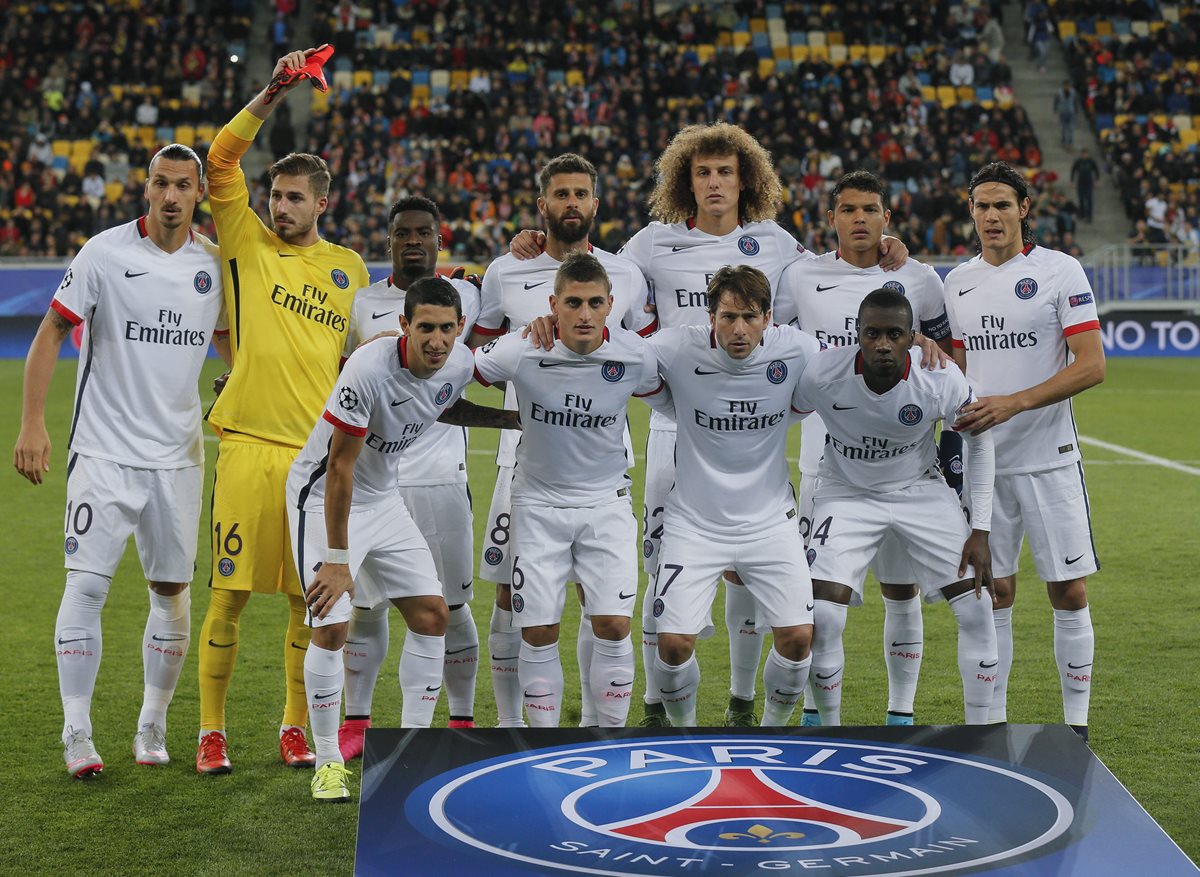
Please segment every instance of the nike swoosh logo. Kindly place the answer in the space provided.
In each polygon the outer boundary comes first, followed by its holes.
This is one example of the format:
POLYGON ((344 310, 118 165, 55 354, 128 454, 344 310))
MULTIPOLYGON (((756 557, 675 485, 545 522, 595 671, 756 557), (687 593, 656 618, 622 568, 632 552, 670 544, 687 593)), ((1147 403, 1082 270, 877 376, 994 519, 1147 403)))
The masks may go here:
POLYGON ((979 667, 983 669, 989 669, 997 666, 999 662, 998 660, 986 665, 983 661, 979 663, 979 667))
POLYGON ((211 639, 208 640, 208 645, 212 647, 219 648, 230 648, 236 645, 236 642, 225 644, 220 644, 211 639))
POLYGON ((718 371, 713 371, 703 370, 697 366, 694 370, 695 375, 709 375, 718 374, 718 371))
POLYGON ((922 644, 922 641, 906 642, 897 642, 893 641, 891 644, 891 647, 896 648, 906 646, 914 645, 918 645, 922 644))
POLYGON ((171 642, 183 640, 187 638, 185 635, 168 635, 160 636, 156 634, 152 636, 152 640, 163 642, 171 642))
POLYGON ((618 597, 620 599, 628 599, 632 597, 636 596, 636 592, 627 595, 622 592, 619 592, 618 597))
POLYGON ((972 287, 967 289, 958 291, 958 296, 963 296, 971 291, 977 287, 972 287))
POLYGON ((806 606, 806 611, 813 611, 815 607, 815 603, 813 602, 809 602, 806 606))
POLYGON ((832 407, 835 411, 855 410, 857 406, 840 406, 835 402, 832 407))
POLYGON ((625 682, 613 681, 610 684, 611 687, 618 688, 626 687, 632 685, 633 679, 625 682))
POLYGON ((660 689, 660 693, 664 695, 668 695, 672 694, 677 693, 685 689, 687 686, 685 685, 673 690, 664 690, 660 689))
POLYGON ((817 292, 821 292, 836 288, 840 285, 837 284, 827 286, 823 286, 819 284, 815 287, 817 292))
POLYGON ((752 619, 745 619, 743 622, 743 626, 750 627, 754 627, 757 623, 752 619))
POLYGON ((500 662, 517 660, 518 656, 502 657, 496 656, 491 654, 491 660, 500 662))
POLYGON ((143 276, 150 272, 138 272, 134 273, 126 269, 123 275, 127 278, 133 278, 143 276))
POLYGON ((411 401, 412 396, 403 400, 395 401, 391 401, 391 407, 396 407, 410 401, 411 401))
POLYGON ((293 641, 290 643, 291 647, 299 650, 306 651, 308 646, 302 646, 293 641))
POLYGON ((468 581, 461 584, 461 589, 464 590, 470 589, 472 585, 472 581, 468 581))
POLYGON ((277 251, 280 258, 293 258, 298 256, 298 254, 283 253, 277 251))
POLYGON ((835 671, 834 673, 823 675, 819 673, 815 674, 817 679, 827 680, 836 677, 842 671, 835 671))
POLYGON ((62 645, 74 642, 87 641, 91 638, 89 637, 81 637, 83 638, 65 639, 58 639, 58 644, 62 645))
POLYGON ((794 697, 798 696, 803 692, 785 692, 775 688, 775 693, 783 697, 794 697))
POLYGON ((559 362, 557 363, 551 362, 549 363, 544 360, 539 360, 539 367, 544 368, 550 368, 558 366, 567 365, 568 363, 559 362))
POLYGON ((314 694, 313 696, 315 700, 323 700, 335 696, 340 693, 335 691, 324 695, 320 694, 314 694))
POLYGON ((346 645, 365 645, 368 643, 365 641, 352 641, 347 639, 345 642, 346 645))
POLYGON ((426 686, 426 691, 431 692, 439 692, 442 686, 438 686, 426 686))
POLYGON ((542 281, 535 283, 531 284, 527 283, 524 284, 524 289, 527 290, 532 289, 545 284, 545 283, 549 281, 542 281))
POLYGON ((463 648, 455 650, 448 650, 444 653, 447 655, 457 654, 462 652, 469 651, 477 646, 468 646, 463 648))
POLYGON ((523 693, 523 697, 530 699, 537 699, 547 697, 549 697, 553 694, 549 692, 542 694, 532 695, 526 692, 527 693, 523 693))
POLYGON ((672 252, 677 252, 687 250, 693 248, 698 245, 688 245, 684 246, 672 246, 672 252))
POLYGON ((1082 554, 1074 558, 1065 558, 1066 564, 1070 565, 1076 562, 1086 555, 1082 554))
POLYGON ((1093 665, 1090 663, 1079 665, 1075 665, 1068 662, 1068 668, 1075 670, 1083 669, 1093 665))
POLYGON ((384 312, 378 313, 372 312, 372 319, 379 319, 395 312, 390 310, 384 312))

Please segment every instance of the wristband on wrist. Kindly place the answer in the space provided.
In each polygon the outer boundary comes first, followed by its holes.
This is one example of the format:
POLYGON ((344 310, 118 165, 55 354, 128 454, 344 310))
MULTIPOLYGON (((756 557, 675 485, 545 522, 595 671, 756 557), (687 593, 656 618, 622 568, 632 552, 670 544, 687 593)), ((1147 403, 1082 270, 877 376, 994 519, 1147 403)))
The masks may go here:
POLYGON ((325 563, 330 564, 349 564, 349 549, 327 549, 325 559, 325 563))

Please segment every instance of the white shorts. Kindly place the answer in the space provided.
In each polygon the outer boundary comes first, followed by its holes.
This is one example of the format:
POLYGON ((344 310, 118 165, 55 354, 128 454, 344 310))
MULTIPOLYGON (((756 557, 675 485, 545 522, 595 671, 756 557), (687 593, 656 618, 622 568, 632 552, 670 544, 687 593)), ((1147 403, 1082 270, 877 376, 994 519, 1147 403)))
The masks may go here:
POLYGON ((148 582, 189 583, 194 576, 204 472, 202 466, 167 469, 136 468, 74 453, 68 462, 64 552, 66 568, 112 577, 118 567, 130 535, 134 537, 143 572, 148 582))
MULTIPOLYGON (((916 573, 910 560, 903 547, 893 534, 887 533, 869 566, 880 584, 901 585, 915 584, 916 573)), ((810 544, 813 530, 817 529, 824 533, 828 526, 823 518, 814 525, 813 518, 816 492, 819 486, 819 480, 816 476, 802 475, 800 483, 800 532, 806 547, 810 544)))
POLYGON ((513 559, 512 606, 514 625, 521 628, 559 623, 562 617, 568 582, 578 582, 582 586, 588 615, 632 616, 637 594, 638 574, 636 552, 637 527, 627 487, 617 501, 594 507, 570 508, 516 504, 513 509, 513 559))
POLYGON ((514 467, 498 467, 496 481, 488 514, 479 569, 479 577, 484 580, 500 584, 510 584, 512 579, 511 542, 511 491, 514 467))
POLYGON ((1089 504, 1082 464, 1076 464, 1038 472, 995 476, 990 544, 993 560, 993 575, 1005 578, 1017 572, 1022 539, 1027 534, 1037 574, 1046 582, 1068 581, 1096 573, 1101 566, 1094 546, 1089 504))
POLYGON ((794 517, 785 517, 772 527, 746 537, 737 543, 716 541, 709 534, 674 527, 668 522, 665 526, 652 606, 659 633, 699 635, 709 626, 718 580, 724 570, 735 571, 756 600, 758 629, 789 627, 812 623, 814 608, 811 583, 803 546, 794 517))
POLYGON ((974 572, 969 566, 965 577, 958 574, 963 545, 971 531, 960 509, 957 495, 936 472, 906 488, 886 493, 866 493, 838 484, 821 483, 816 496, 815 519, 820 523, 814 528, 807 552, 812 579, 848 586, 854 591, 850 605, 861 605, 863 584, 869 562, 889 533, 912 563, 916 578, 927 601, 942 599, 941 588, 972 577, 974 572))
POLYGON ((431 552, 439 581, 443 584, 444 596, 450 607, 470 602, 473 596, 472 565, 473 561, 474 525, 469 491, 465 482, 420 486, 400 486, 399 493, 431 552))
MULTIPOLYGON (((395 495, 359 511, 352 511, 347 522, 350 556, 349 566, 354 585, 354 599, 344 593, 322 620, 308 612, 308 623, 312 628, 350 621, 352 604, 361 608, 374 608, 387 600, 419 596, 442 596, 443 590, 428 546, 399 496, 395 495)), ((289 497, 288 511, 292 548, 302 585, 306 591, 324 559, 327 548, 326 522, 323 514, 299 510, 289 497)))
POLYGON ((674 483, 675 473, 675 450, 676 432, 651 429, 647 434, 645 468, 643 520, 643 540, 642 545, 643 569, 652 577, 658 564, 659 551, 663 530, 663 517, 666 498, 674 483))

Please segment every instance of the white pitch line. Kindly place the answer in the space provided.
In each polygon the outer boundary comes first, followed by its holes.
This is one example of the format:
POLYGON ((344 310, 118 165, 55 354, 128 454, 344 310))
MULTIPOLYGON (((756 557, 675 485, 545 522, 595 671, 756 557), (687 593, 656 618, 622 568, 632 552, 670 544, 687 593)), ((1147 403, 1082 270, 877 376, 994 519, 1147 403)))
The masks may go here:
POLYGON ((1142 461, 1195 476, 1200 476, 1200 468, 1185 465, 1178 462, 1142 452, 1131 448, 1082 435, 1078 437, 1080 442, 1090 444, 1117 453, 1132 457, 1142 461))

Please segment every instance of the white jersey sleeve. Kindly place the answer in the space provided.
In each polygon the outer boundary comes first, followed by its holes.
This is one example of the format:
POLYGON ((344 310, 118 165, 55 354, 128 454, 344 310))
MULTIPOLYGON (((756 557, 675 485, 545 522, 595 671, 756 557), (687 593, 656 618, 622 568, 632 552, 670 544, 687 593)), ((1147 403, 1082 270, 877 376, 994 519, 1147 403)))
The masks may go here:
POLYGON ((522 339, 519 333, 512 333, 492 340, 475 350, 475 380, 486 387, 496 383, 510 381, 516 376, 517 367, 526 348, 533 347, 528 339, 522 339))
POLYGON ((70 264, 51 302, 51 307, 74 325, 78 325, 88 319, 99 298, 104 274, 103 263, 105 256, 103 243, 96 237, 92 237, 80 250, 70 264))
POLYGON ((500 276, 501 268, 495 260, 484 273, 480 294, 480 308, 473 328, 482 335, 499 336, 508 330, 508 321, 504 311, 503 284, 500 276))
POLYGON ((449 281, 459 293, 464 324, 462 335, 464 341, 471 333, 479 317, 481 308, 481 291, 470 281, 463 279, 450 279, 449 281))

